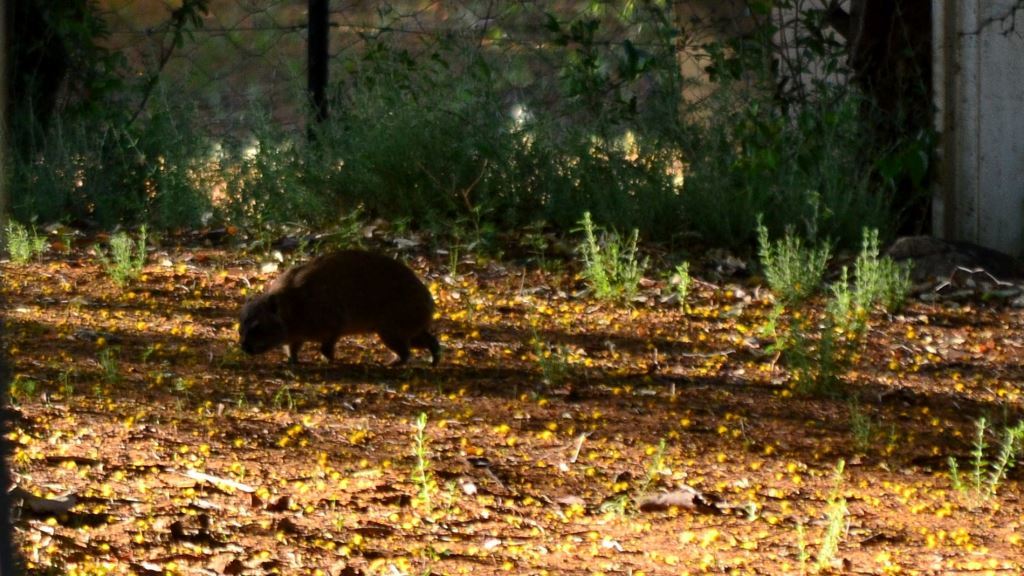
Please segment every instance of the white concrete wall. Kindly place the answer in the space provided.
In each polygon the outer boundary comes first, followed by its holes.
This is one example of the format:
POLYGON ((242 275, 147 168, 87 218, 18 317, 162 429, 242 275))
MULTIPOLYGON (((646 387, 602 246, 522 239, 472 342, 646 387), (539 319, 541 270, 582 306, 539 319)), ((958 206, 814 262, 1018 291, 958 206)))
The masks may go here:
POLYGON ((935 197, 934 228, 938 236, 974 242, 1018 256, 1024 255, 1024 9, 1017 9, 1017 31, 1008 30, 1014 22, 1009 15, 1017 4, 1017 0, 934 0, 936 121, 940 134, 940 181, 935 197))
POLYGON ((709 63, 702 48, 704 44, 748 32, 753 24, 749 17, 749 11, 746 5, 746 0, 676 0, 672 2, 673 16, 676 26, 682 33, 677 39, 678 61, 684 85, 683 96, 681 104, 685 109, 688 105, 701 102, 709 96, 714 89, 705 70, 709 63))

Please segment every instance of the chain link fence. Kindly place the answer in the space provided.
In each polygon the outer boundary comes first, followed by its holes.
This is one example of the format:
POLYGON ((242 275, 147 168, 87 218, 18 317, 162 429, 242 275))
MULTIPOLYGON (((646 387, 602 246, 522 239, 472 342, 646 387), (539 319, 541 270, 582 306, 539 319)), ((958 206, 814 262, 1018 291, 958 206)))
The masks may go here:
MULTIPOLYGON (((702 1, 540 2, 526 0, 444 1, 392 2, 336 1, 330 3, 330 81, 336 92, 360 72, 360 62, 381 45, 414 61, 433 58, 455 45, 465 54, 484 57, 502 73, 511 103, 517 100, 516 92, 531 92, 533 102, 554 102, 568 58, 601 58, 604 66, 617 59, 656 59, 662 65, 678 66, 684 79, 695 80, 704 76, 703 44, 724 36, 748 33, 753 22, 745 0, 702 1)), ((104 5, 111 33, 109 43, 127 57, 134 75, 145 76, 163 65, 157 97, 194 104, 212 128, 229 131, 242 127, 252 113, 267 114, 282 126, 300 127, 304 117, 307 25, 307 3, 300 0, 212 0, 199 28, 190 28, 182 45, 174 46, 169 34, 169 14, 181 5, 180 0, 108 0, 104 5)), ((642 99, 650 83, 641 78, 630 95, 642 99)))
POLYGON ((712 243, 748 243, 759 213, 773 231, 793 222, 809 222, 807 234, 858 239, 861 227, 884 216, 885 201, 874 201, 860 159, 872 136, 861 129, 861 100, 845 91, 836 38, 824 37, 823 0, 533 1, 526 0, 330 1, 329 5, 329 122, 307 127, 308 2, 301 0, 102 0, 103 27, 86 27, 68 37, 104 40, 99 56, 121 75, 112 82, 81 82, 77 95, 89 107, 77 123, 54 122, 41 145, 23 155, 18 182, 25 193, 15 210, 22 220, 72 218, 98 228, 136 220, 167 228, 190 227, 214 217, 260 229, 297 220, 329 225, 352 210, 448 231, 453 223, 485 240, 504 230, 534 224, 571 232, 585 209, 601 224, 621 230, 640 229, 647 238, 670 239, 688 226, 712 243), (820 97, 800 98, 800 88, 818 82, 820 97), (824 75, 813 73, 816 59, 824 63, 824 75))

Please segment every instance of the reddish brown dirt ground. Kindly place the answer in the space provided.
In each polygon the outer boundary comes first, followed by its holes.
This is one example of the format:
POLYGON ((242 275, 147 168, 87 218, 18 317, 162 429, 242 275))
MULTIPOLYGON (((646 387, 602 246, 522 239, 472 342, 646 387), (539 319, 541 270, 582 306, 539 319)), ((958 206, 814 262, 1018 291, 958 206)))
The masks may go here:
POLYGON ((151 254, 144 276, 122 289, 111 283, 93 257, 82 251, 2 269, 16 414, 13 464, 20 487, 46 497, 72 493, 78 504, 57 516, 23 510, 17 521, 17 542, 33 573, 70 574, 756 574, 1018 574, 1024 572, 1024 509, 1020 466, 988 497, 970 488, 975 421, 984 415, 992 425, 986 456, 996 458, 1002 429, 1022 418, 1021 312, 1006 306, 913 302, 898 316, 874 315, 866 346, 844 378, 841 397, 801 397, 758 333, 772 304, 756 285, 702 284, 691 292, 686 309, 661 299, 665 282, 650 282, 633 306, 602 303, 582 294, 575 275, 478 260, 447 276, 447 260, 407 256, 437 297, 445 356, 435 370, 421 354, 405 367, 388 367, 392 355, 373 338, 345 338, 328 365, 308 345, 299 366, 287 366, 280 351, 247 358, 238 350, 236 317, 241 304, 274 276, 259 273, 260 259, 230 250, 174 249, 151 254), (718 504, 639 512, 637 499, 690 486, 718 504), (831 510, 845 499, 834 559, 817 565, 831 510), (428 482, 416 483, 415 420, 426 414, 423 442, 428 482), (967 491, 953 489, 947 461, 956 456, 967 491))

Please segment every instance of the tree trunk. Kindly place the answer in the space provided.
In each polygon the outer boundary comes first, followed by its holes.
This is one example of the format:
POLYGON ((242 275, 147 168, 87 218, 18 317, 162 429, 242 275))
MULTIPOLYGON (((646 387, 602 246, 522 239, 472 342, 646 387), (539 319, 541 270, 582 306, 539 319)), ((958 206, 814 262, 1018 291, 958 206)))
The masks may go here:
MULTIPOLYGON (((873 126, 878 145, 884 148, 896 145, 903 139, 913 138, 932 130, 933 109, 932 86, 932 31, 931 0, 851 0, 849 12, 839 8, 839 2, 834 0, 827 11, 827 22, 847 40, 848 62, 854 73, 854 80, 869 98, 873 107, 866 110, 865 120, 873 126)), ((903 221, 900 232, 908 234, 919 233, 930 224, 930 197, 926 189, 928 183, 915 183, 904 177, 895 183, 894 209, 903 221)))
POLYGON ((903 127, 924 128, 930 126, 931 84, 931 0, 852 0, 846 30, 836 27, 847 39, 850 64, 855 73, 855 79, 874 100, 880 109, 903 127))
MULTIPOLYGON (((5 346, 0 351, 0 576, 15 575, 14 551, 11 524, 11 505, 9 491, 11 478, 8 467, 9 443, 7 439, 9 414, 9 372, 7 364, 7 351, 5 346)), ((0 224, 6 224, 9 168, 8 148, 9 144, 7 60, 8 52, 8 11, 12 5, 8 2, 0 6, 0 224)), ((0 341, 3 341, 3 318, 0 316, 0 341)))

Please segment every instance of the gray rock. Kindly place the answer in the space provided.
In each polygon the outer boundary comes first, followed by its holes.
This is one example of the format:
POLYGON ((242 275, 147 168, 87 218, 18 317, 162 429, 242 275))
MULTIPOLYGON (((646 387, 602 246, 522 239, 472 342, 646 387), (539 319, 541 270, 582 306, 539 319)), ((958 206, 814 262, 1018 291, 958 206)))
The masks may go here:
POLYGON ((949 241, 929 236, 911 236, 897 239, 885 253, 895 261, 910 261, 912 265, 911 280, 916 283, 948 279, 959 268, 970 270, 981 269, 1001 281, 1024 280, 1024 263, 1007 254, 972 243, 960 241, 949 241))

